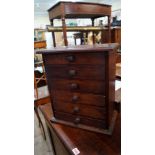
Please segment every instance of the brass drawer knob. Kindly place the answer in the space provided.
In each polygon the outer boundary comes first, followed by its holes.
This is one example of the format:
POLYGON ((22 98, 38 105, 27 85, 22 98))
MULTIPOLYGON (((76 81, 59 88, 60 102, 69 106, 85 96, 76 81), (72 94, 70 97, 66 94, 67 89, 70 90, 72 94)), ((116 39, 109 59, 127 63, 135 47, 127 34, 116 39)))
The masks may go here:
POLYGON ((75 76, 77 72, 75 71, 77 70, 69 70, 69 76, 71 77, 75 76))
POLYGON ((72 97, 72 102, 77 102, 79 100, 79 96, 75 95, 72 97))
POLYGON ((79 88, 77 87, 79 87, 77 83, 72 83, 70 86, 71 89, 74 90, 79 88))
POLYGON ((74 113, 78 113, 80 111, 79 107, 74 107, 73 112, 74 113))
POLYGON ((66 60, 70 62, 74 62, 75 60, 75 56, 73 55, 68 55, 70 56, 66 56, 66 60))
POLYGON ((75 117, 74 123, 76 124, 80 123, 80 118, 78 116, 76 119, 75 117))

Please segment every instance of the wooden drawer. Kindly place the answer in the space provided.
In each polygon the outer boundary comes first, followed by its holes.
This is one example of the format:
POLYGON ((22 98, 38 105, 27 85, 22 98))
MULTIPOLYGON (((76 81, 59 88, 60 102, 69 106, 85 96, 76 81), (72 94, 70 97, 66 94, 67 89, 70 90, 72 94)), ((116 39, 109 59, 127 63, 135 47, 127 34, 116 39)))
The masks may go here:
POLYGON ((39 48, 46 48, 46 41, 36 41, 38 42, 34 42, 34 49, 39 48))
POLYGON ((73 92, 79 92, 88 93, 99 94, 103 94, 104 96, 105 92, 105 83, 104 81, 82 80, 63 80, 49 79, 49 82, 51 87, 51 91, 54 90, 63 90, 73 92))
POLYGON ((70 102, 58 101, 57 102, 53 101, 54 109, 56 111, 67 113, 83 116, 86 116, 92 118, 99 119, 103 119, 107 118, 105 116, 106 112, 105 114, 106 110, 105 107, 102 107, 90 106, 82 104, 77 104, 79 103, 75 104, 70 102))
POLYGON ((54 101, 55 103, 56 101, 56 103, 61 101, 62 105, 64 101, 65 102, 72 103, 73 105, 80 104, 78 103, 82 104, 91 105, 104 107, 105 105, 105 96, 101 95, 96 95, 88 93, 79 93, 75 92, 73 93, 65 91, 52 91, 51 93, 53 97, 52 97, 54 101))
POLYGON ((91 118, 84 117, 82 116, 69 114, 61 112, 54 111, 54 114, 55 118, 61 120, 70 122, 74 124, 75 125, 81 125, 79 124, 85 125, 92 126, 100 128, 106 128, 106 124, 105 120, 99 120, 91 118))
POLYGON ((52 78, 55 79, 72 79, 93 80, 105 80, 105 67, 100 65, 49 65, 47 66, 46 67, 46 71, 48 79, 52 78))
POLYGON ((43 55, 45 62, 43 63, 48 64, 93 64, 97 65, 98 64, 103 64, 104 66, 105 62, 105 58, 104 54, 100 53, 78 53, 74 54, 70 53, 61 53, 63 54, 47 55, 43 55))

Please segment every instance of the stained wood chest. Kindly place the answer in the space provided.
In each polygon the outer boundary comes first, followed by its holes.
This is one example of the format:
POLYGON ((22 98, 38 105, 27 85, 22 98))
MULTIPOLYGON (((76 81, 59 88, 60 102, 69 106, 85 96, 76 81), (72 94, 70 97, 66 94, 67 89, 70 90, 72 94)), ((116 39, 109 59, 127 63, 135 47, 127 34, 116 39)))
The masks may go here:
POLYGON ((42 53, 44 62, 47 80, 49 90, 50 94, 53 114, 51 121, 60 123, 97 132, 108 134, 112 134, 112 132, 117 114, 114 110, 115 92, 115 73, 116 51, 118 44, 114 43, 112 44, 84 45, 71 47, 51 48, 53 49, 38 50, 37 53, 42 53))

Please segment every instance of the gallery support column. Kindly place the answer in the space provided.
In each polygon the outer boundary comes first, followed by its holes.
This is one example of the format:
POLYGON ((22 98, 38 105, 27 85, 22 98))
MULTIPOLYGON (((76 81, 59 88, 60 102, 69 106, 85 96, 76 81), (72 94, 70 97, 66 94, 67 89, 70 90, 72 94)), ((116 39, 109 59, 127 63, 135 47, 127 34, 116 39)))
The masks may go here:
POLYGON ((108 42, 111 43, 111 16, 108 16, 108 42))
MULTIPOLYGON (((55 36, 55 34, 52 30, 52 36, 53 42, 53 46, 56 47, 55 36)), ((53 19, 50 20, 51 26, 54 26, 53 21, 53 19)))
MULTIPOLYGON (((92 38, 93 36, 93 44, 95 44, 95 34, 93 30, 92 34, 93 34, 92 38)), ((94 20, 96 19, 92 18, 91 17, 92 23, 93 28, 94 26, 94 20)))
POLYGON ((62 16, 62 24, 63 32, 64 42, 65 46, 68 46, 67 36, 66 27, 65 18, 66 17, 62 16))

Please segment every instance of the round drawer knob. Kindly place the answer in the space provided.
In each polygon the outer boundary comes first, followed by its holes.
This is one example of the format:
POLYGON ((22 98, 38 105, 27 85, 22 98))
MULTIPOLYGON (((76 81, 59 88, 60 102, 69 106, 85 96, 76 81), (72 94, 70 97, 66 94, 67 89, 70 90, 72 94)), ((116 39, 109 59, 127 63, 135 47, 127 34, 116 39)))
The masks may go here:
POLYGON ((66 56, 66 60, 70 62, 74 62, 75 60, 75 56, 71 55, 70 56, 66 56))
POLYGON ((72 83, 70 86, 71 89, 73 90, 78 88, 78 84, 76 83, 72 83))
POLYGON ((79 100, 79 96, 75 95, 72 97, 72 102, 75 102, 79 100))
POLYGON ((76 75, 76 70, 69 70, 69 76, 72 77, 76 75))
POLYGON ((79 107, 74 107, 73 112, 74 113, 78 113, 80 111, 79 107))
POLYGON ((75 117, 74 123, 76 124, 80 123, 80 118, 78 116, 76 119, 75 117))

